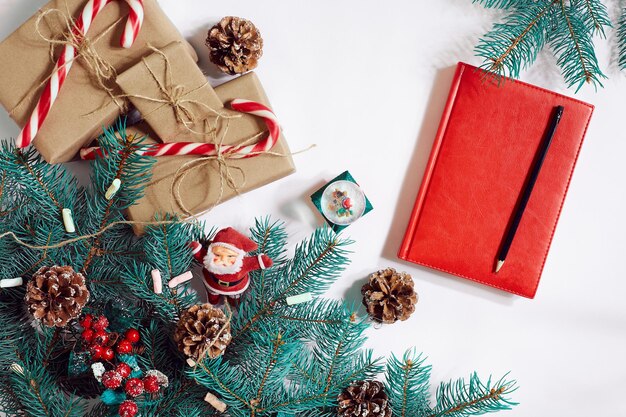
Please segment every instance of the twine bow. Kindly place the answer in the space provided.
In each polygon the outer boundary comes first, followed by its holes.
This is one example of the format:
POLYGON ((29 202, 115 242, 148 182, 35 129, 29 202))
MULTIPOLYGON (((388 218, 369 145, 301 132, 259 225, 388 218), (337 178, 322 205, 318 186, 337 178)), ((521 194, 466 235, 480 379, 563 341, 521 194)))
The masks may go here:
POLYGON ((240 115, 229 115, 223 112, 218 111, 207 104, 195 99, 187 98, 189 95, 204 88, 210 87, 208 80, 196 87, 188 89, 182 84, 175 84, 170 60, 164 52, 152 45, 148 45, 149 49, 161 57, 164 64, 163 82, 144 56, 142 62, 158 88, 160 93, 160 97, 153 97, 142 95, 130 94, 125 96, 163 104, 143 115, 145 119, 151 114, 160 110, 165 106, 169 106, 174 113, 177 123, 183 125, 188 132, 204 136, 211 132, 194 130, 192 126, 201 122, 206 122, 209 116, 213 115, 217 118, 222 118, 227 119, 240 117, 240 115), (201 107, 202 111, 199 115, 193 112, 191 106, 201 107))
MULTIPOLYGON (((193 217, 193 213, 187 208, 181 195, 181 187, 184 180, 189 173, 207 166, 216 161, 220 182, 220 188, 218 197, 215 201, 206 211, 210 211, 221 202, 225 191, 225 185, 231 189, 238 195, 241 188, 245 186, 246 180, 246 175, 243 169, 229 163, 229 159, 234 159, 235 154, 232 152, 223 152, 223 142, 228 132, 230 121, 226 118, 226 124, 221 135, 219 140, 217 140, 216 129, 213 130, 213 140, 216 146, 216 156, 205 156, 194 159, 185 163, 179 167, 174 175, 171 188, 171 193, 177 206, 185 215, 193 217), (242 179, 238 182, 234 177, 232 172, 233 170, 238 172, 242 179)), ((243 141, 240 146, 245 146, 254 142, 263 132, 243 141)))
MULTIPOLYGON (((227 134, 229 125, 228 119, 223 133, 216 145, 217 156, 204 156, 187 162, 180 166, 174 175, 171 188, 171 193, 174 198, 175 203, 184 214, 195 219, 196 216, 187 208, 181 195, 181 186, 186 176, 191 172, 216 162, 218 167, 220 183, 219 195, 213 204, 201 214, 208 212, 221 203, 227 186, 231 189, 238 195, 240 194, 240 189, 246 185, 246 175, 245 170, 230 163, 231 160, 240 160, 241 158, 235 150, 224 152, 222 151, 224 147, 223 142, 227 134), (240 181, 235 180, 232 171, 237 171, 241 177, 240 181)), ((284 157, 292 156, 308 151, 317 146, 313 144, 306 148, 295 152, 284 153, 272 151, 263 151, 250 154, 250 156, 267 155, 271 156, 284 157)), ((238 145, 241 147, 248 146, 256 141, 264 132, 260 132, 255 135, 245 140, 238 145)))

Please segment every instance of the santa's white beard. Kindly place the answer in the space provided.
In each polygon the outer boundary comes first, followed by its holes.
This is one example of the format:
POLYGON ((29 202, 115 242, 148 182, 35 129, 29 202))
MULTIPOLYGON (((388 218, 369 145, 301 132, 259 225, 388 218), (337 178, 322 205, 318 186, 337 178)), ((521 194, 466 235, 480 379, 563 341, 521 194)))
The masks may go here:
POLYGON ((213 258, 214 254, 209 251, 205 257, 203 263, 205 268, 210 272, 216 275, 225 275, 236 274, 242 269, 244 256, 239 254, 234 264, 229 266, 219 265, 215 264, 213 258))

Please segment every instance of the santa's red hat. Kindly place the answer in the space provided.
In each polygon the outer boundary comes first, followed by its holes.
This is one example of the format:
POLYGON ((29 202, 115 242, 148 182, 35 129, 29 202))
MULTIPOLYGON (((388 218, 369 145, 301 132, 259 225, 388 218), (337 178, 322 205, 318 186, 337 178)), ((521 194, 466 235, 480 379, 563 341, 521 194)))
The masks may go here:
POLYGON ((234 229, 229 227, 219 231, 211 242, 212 245, 226 247, 235 251, 248 253, 257 249, 258 245, 247 237, 234 229))

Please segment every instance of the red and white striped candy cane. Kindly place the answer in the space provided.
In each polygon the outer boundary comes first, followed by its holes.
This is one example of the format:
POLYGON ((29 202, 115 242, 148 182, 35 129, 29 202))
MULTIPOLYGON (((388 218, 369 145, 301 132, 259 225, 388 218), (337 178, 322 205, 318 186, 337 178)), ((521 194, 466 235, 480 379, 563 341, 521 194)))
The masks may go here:
MULTIPOLYGON (((61 89, 70 70, 77 53, 75 45, 69 43, 64 45, 62 52, 58 59, 53 73, 45 86, 30 118, 15 141, 19 149, 29 146, 35 138, 46 118, 61 89)), ((130 48, 139 34, 143 20, 143 0, 125 0, 129 6, 130 12, 120 43, 123 48, 130 48)), ((82 39, 88 31, 93 21, 103 8, 111 2, 121 0, 88 0, 73 28, 73 33, 78 39, 82 39)))
MULTIPOLYGON (((252 101, 240 99, 235 99, 230 104, 231 108, 237 111, 254 115, 263 118, 268 128, 268 133, 267 137, 254 144, 244 146, 238 145, 222 145, 220 150, 222 154, 227 154, 229 158, 236 159, 240 159, 249 158, 268 151, 275 145, 279 138, 280 134, 280 126, 274 113, 267 107, 260 103, 252 101)), ((212 143, 180 142, 150 145, 146 150, 139 150, 138 154, 150 156, 179 156, 184 155, 217 156, 217 146, 212 143)), ((85 160, 93 160, 97 156, 103 156, 99 147, 83 148, 80 153, 81 158, 85 160)))

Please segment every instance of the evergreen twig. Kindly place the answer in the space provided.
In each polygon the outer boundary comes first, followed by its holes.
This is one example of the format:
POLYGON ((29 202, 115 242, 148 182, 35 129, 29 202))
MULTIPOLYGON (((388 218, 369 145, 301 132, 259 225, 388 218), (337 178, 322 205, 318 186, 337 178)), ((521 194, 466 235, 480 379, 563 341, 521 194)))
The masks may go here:
MULTIPOLYGON (((498 8, 510 11, 503 21, 495 24, 492 29, 481 38, 475 50, 476 54, 484 60, 480 67, 499 78, 506 76, 518 78, 521 70, 530 67, 536 59, 539 52, 549 43, 568 87, 574 87, 577 91, 585 84, 602 88, 602 79, 606 77, 599 66, 593 39, 595 35, 606 39, 606 29, 612 27, 607 8, 601 0, 471 0, 490 8, 498 8)), ((621 67, 626 69, 626 37, 625 20, 621 19, 618 25, 619 61, 621 67)))

